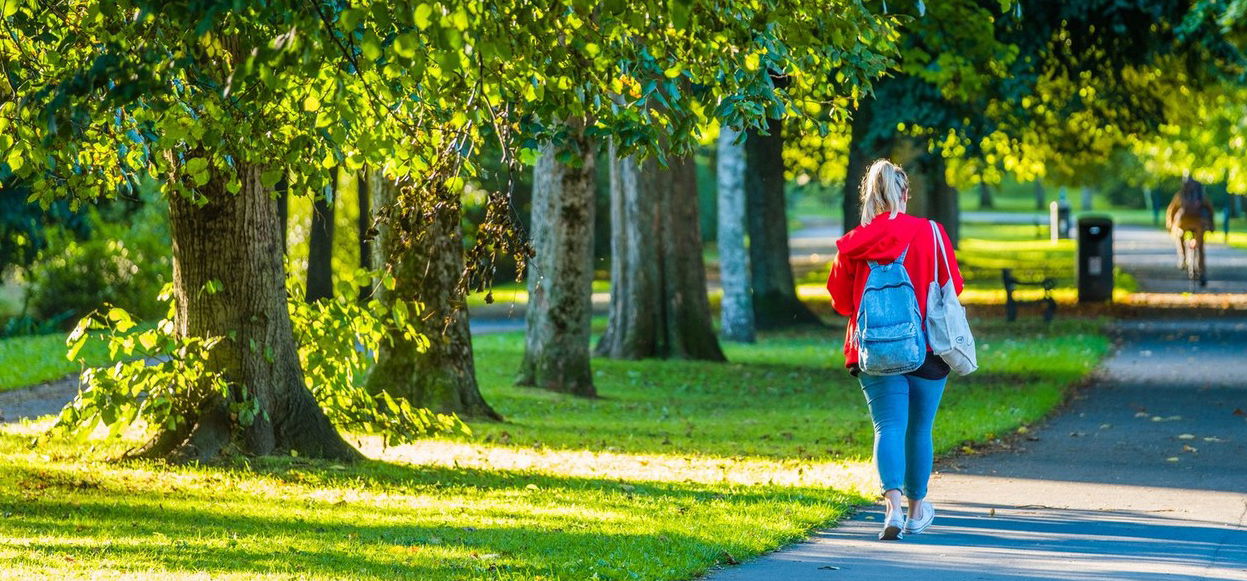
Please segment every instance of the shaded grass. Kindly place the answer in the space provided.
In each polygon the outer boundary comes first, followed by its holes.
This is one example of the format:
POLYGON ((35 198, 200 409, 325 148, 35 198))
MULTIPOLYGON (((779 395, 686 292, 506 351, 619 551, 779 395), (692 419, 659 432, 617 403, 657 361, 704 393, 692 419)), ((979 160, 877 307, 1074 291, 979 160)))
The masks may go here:
POLYGON ((222 467, 171 467, 147 463, 114 464, 80 460, 64 447, 41 450, 57 458, 51 461, 27 450, 12 433, 0 437, 5 469, 0 475, 0 534, 7 540, 0 548, 6 574, 21 578, 186 578, 194 574, 212 578, 343 579, 684 579, 714 563, 756 554, 801 537, 811 528, 841 515, 853 500, 847 494, 826 489, 696 483, 624 483, 614 480, 503 471, 404 465, 369 461, 348 467, 280 458, 222 467))
MULTIPOLYGON (((486 442, 559 448, 585 448, 638 453, 691 453, 711 455, 832 460, 869 460, 873 435, 857 383, 843 368, 842 331, 829 329, 770 335, 756 346, 725 344, 730 364, 683 361, 594 361, 596 385, 603 397, 596 400, 567 398, 541 390, 509 386, 522 354, 519 334, 478 337, 478 369, 485 397, 508 417, 508 423, 474 425, 478 438, 486 442)), ((961 442, 1003 432, 1043 416, 1062 398, 1065 387, 1085 376, 1108 350, 1108 341, 1098 332, 1103 321, 1069 320, 1047 325, 1031 319, 1008 325, 996 321, 976 320, 982 368, 975 375, 951 378, 937 432, 936 451, 950 450, 961 442)))
MULTIPOLYGON (((67 351, 64 334, 43 335, 7 338, 0 341, 0 391, 33 385, 57 379, 81 370, 80 364, 65 357, 67 351)), ((106 345, 98 341, 89 341, 78 356, 86 359, 88 365, 104 365, 110 361, 106 345)))

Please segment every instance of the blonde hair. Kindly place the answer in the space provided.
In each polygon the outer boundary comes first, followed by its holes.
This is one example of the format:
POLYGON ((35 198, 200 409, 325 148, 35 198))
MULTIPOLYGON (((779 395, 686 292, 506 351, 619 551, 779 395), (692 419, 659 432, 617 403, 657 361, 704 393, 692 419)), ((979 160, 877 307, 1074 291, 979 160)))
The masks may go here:
POLYGON ((861 198, 861 225, 866 225, 885 212, 890 213, 890 219, 895 217, 897 213, 905 209, 904 193, 908 190, 908 176, 901 167, 886 159, 879 159, 872 163, 862 180, 859 190, 861 198))

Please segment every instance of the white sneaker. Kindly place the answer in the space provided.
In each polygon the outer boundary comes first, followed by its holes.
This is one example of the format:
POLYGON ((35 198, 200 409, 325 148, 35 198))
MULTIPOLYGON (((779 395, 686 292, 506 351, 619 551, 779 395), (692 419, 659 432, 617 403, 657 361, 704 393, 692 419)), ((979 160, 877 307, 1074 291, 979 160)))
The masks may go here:
POLYGON ((935 515, 935 511, 932 505, 926 501, 922 501, 919 507, 918 520, 910 518, 905 520, 903 531, 906 534, 919 534, 929 527, 933 520, 935 515))
POLYGON ((905 526, 906 521, 903 510, 896 510, 889 516, 885 518, 884 529, 879 533, 878 540, 900 540, 902 537, 902 530, 905 526))

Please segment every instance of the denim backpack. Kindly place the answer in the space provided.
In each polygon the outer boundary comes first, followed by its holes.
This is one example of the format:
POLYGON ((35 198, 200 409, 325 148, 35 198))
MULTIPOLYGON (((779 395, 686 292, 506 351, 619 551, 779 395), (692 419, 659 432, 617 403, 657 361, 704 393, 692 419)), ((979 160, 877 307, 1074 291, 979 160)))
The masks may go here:
POLYGON ((914 287, 903 263, 908 251, 908 246, 892 264, 882 265, 874 261, 868 262, 870 269, 857 313, 857 325, 854 336, 859 352, 859 364, 861 371, 871 375, 897 375, 914 371, 923 364, 926 354, 926 339, 914 287))

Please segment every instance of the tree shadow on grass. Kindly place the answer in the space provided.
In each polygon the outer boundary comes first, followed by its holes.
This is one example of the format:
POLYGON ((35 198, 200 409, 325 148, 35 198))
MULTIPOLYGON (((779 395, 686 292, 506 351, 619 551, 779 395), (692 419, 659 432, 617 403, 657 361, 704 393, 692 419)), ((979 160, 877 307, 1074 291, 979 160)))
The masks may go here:
MULTIPOLYGON (((65 568, 69 558, 81 569, 222 574, 253 573, 318 578, 532 578, 539 575, 580 579, 598 574, 610 578, 688 577, 718 562, 742 558, 773 546, 755 546, 756 535, 733 534, 733 530, 766 527, 762 515, 779 515, 775 505, 830 514, 852 502, 848 496, 825 490, 771 487, 736 488, 690 483, 622 483, 616 480, 368 462, 338 470, 329 463, 265 459, 245 465, 168 469, 153 476, 95 474, 76 465, 10 466, 0 481, 6 490, 0 494, 0 533, 21 556, 21 565, 36 570, 65 568)), ((778 523, 771 545, 792 540, 817 521, 803 524, 778 523)), ((133 461, 119 468, 164 470, 163 466, 133 461)))

